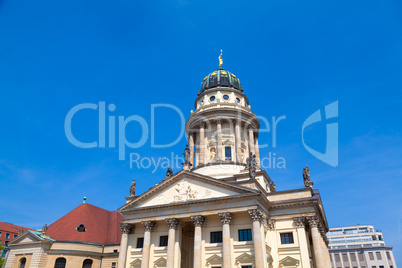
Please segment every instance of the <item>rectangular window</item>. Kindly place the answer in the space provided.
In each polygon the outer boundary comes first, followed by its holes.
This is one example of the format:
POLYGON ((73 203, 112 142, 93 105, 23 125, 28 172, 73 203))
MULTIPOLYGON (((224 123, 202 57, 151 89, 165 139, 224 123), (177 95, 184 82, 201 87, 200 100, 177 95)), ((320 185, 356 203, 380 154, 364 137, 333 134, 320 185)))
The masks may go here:
POLYGON ((374 260, 374 256, 373 252, 369 252, 369 258, 370 260, 374 260))
POLYGON ((16 238, 17 236, 18 235, 13 235, 13 238, 16 238))
POLYGON ((251 229, 244 229, 242 230, 238 230, 239 236, 239 241, 252 241, 252 236, 251 229))
POLYGON ((225 147, 225 160, 229 161, 233 160, 231 158, 231 147, 225 147))
POLYGON ((364 261, 364 257, 363 253, 359 252, 358 255, 359 262, 360 261, 364 261))
POLYGON ((210 243, 221 243, 222 241, 222 231, 217 231, 219 232, 211 232, 210 235, 210 243))
POLYGON ((380 265, 379 268, 384 268, 384 266, 380 265))
POLYGON ((4 244, 7 248, 9 241, 5 241, 4 244))
POLYGON ((136 248, 143 248, 144 238, 137 238, 137 244, 136 248))
POLYGON ((343 262, 348 262, 348 258, 347 253, 343 253, 342 256, 343 262))
POLYGON ((294 243, 293 234, 294 233, 282 233, 280 234, 281 238, 281 244, 292 244, 294 243))
POLYGON ((335 254, 335 260, 336 262, 340 262, 340 255, 339 254, 335 254))
POLYGON ((10 234, 8 233, 5 234, 5 239, 9 239, 10 238, 10 234))
POLYGON ((160 236, 160 242, 159 246, 162 247, 166 247, 168 244, 168 236, 160 236))
POLYGON ((380 252, 376 252, 377 261, 378 260, 382 260, 381 253, 380 252))
POLYGON ((356 261, 357 261, 355 253, 351 252, 350 255, 351 261, 355 262, 356 261))
POLYGON ((116 268, 116 262, 113 262, 112 264, 112 268, 116 268))
POLYGON ((252 266, 241 266, 241 268, 252 268, 252 266))
POLYGON ((386 253, 388 260, 391 260, 391 257, 389 252, 387 251, 386 253))

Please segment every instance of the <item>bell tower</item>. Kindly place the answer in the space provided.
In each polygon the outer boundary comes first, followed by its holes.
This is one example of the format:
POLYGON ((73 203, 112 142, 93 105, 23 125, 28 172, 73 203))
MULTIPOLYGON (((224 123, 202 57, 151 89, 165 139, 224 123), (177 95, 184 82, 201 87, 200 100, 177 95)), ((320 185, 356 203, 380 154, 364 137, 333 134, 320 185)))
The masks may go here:
POLYGON ((195 111, 191 115, 186 124, 186 132, 188 136, 188 142, 190 150, 190 162, 192 165, 192 171, 198 173, 218 178, 222 178, 243 172, 246 167, 246 159, 250 154, 255 155, 258 167, 260 166, 260 162, 258 140, 258 131, 260 127, 260 123, 254 114, 250 109, 249 101, 247 97, 244 93, 239 79, 232 73, 226 70, 222 66, 222 53, 219 57, 219 68, 207 75, 201 83, 201 89, 195 101, 195 111))

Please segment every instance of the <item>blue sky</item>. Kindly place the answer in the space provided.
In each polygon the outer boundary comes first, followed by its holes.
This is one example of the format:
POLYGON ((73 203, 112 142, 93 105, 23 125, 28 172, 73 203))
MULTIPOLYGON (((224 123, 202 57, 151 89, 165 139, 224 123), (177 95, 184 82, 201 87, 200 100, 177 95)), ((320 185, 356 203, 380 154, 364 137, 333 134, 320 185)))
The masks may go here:
MULTIPOLYGON (((286 116, 278 125, 276 148, 269 147, 261 150, 262 157, 274 154, 286 160, 286 169, 273 168, 266 170, 280 190, 303 188, 302 169, 308 163, 315 188, 320 190, 330 226, 372 224, 383 232, 387 244, 393 246, 397 262, 402 262, 402 200, 400 192, 402 173, 402 68, 401 3, 397 1, 276 1, 183 1, 21 1, 0 0, 0 172, 1 220, 35 228, 51 223, 81 203, 85 195, 89 203, 111 210, 123 206, 132 178, 137 179, 137 192, 142 193, 164 178, 165 169, 130 169, 129 161, 119 161, 117 148, 78 149, 67 140, 64 129, 64 120, 69 110, 80 103, 114 103, 117 109, 106 116, 140 116, 150 123, 152 104, 165 103, 177 106, 188 119, 202 80, 207 74, 217 68, 219 51, 223 49, 224 67, 239 77, 255 114, 268 118, 286 116), (339 166, 332 167, 315 158, 304 148, 301 138, 301 126, 308 116, 335 101, 339 101, 339 117, 331 121, 339 122, 339 166)), ((180 119, 172 109, 159 109, 155 118, 155 142, 168 143, 179 135, 180 119)), ((73 133, 80 140, 89 142, 98 139, 98 120, 96 111, 84 110, 73 120, 73 133)), ((187 141, 183 137, 178 144, 167 148, 151 148, 150 139, 139 149, 127 149, 127 153, 137 153, 143 157, 163 157, 181 153, 187 141)), ((325 121, 306 130, 306 142, 313 148, 323 151, 325 142, 325 121)), ((127 126, 127 138, 134 141, 141 137, 138 123, 127 126)), ((271 142, 271 133, 261 133, 260 142, 271 142)))

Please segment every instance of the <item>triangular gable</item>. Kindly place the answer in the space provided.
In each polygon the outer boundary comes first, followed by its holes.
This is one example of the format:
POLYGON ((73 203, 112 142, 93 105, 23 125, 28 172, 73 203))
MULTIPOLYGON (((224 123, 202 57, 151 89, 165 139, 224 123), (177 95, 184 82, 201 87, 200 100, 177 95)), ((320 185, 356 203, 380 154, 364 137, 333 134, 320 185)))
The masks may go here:
POLYGON ((231 184, 206 176, 185 171, 182 171, 177 174, 165 180, 137 198, 119 209, 120 213, 128 209, 156 206, 159 206, 165 204, 177 203, 190 201, 239 195, 243 195, 248 193, 254 194, 256 191, 244 187, 231 184))
POLYGON ((130 263, 130 266, 134 268, 142 267, 141 266, 141 260, 137 258, 138 259, 136 259, 130 263))
POLYGON ((21 235, 18 236, 13 240, 9 243, 9 245, 26 244, 43 241, 55 241, 52 239, 48 238, 44 238, 40 236, 40 232, 28 230, 21 235))
POLYGON ((223 258, 215 254, 214 255, 210 257, 205 261, 207 261, 207 265, 208 263, 213 265, 216 264, 214 265, 218 264, 222 264, 223 260, 223 258))
POLYGON ((289 256, 286 257, 279 261, 279 262, 281 265, 281 267, 286 267, 290 268, 293 267, 297 267, 299 264, 299 260, 296 259, 289 256))
POLYGON ((166 267, 166 259, 162 257, 158 259, 154 262, 154 265, 156 265, 156 267, 166 267))
POLYGON ((255 258, 251 255, 247 253, 244 253, 242 254, 235 259, 238 260, 240 262, 244 262, 253 261, 254 259, 255 258))

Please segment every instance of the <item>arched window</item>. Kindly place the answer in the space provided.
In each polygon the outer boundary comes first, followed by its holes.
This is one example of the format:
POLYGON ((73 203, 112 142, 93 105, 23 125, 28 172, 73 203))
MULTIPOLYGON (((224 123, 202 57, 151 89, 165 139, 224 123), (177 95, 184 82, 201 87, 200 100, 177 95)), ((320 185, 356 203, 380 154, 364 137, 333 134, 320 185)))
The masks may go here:
POLYGON ((82 268, 91 268, 92 266, 93 261, 91 259, 87 259, 85 260, 84 260, 82 268))
POLYGON ((56 259, 54 268, 65 268, 66 264, 66 259, 61 257, 62 258, 58 258, 56 259))
POLYGON ((20 259, 20 266, 18 267, 22 268, 25 268, 26 262, 26 258, 24 257, 20 259))

